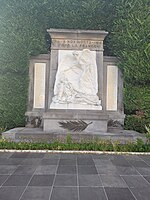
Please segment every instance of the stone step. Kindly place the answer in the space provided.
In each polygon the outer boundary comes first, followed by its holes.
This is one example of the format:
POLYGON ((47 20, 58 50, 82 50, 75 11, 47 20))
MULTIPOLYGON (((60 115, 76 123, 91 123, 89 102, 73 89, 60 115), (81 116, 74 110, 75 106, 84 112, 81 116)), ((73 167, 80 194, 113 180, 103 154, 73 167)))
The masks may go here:
POLYGON ((102 132, 94 132, 96 133, 88 132, 84 132, 84 131, 80 133, 78 132, 57 132, 53 131, 49 132, 45 132, 40 128, 15 128, 3 133, 2 134, 3 137, 7 139, 10 139, 14 141, 20 141, 39 142, 53 142, 57 140, 64 142, 66 141, 68 135, 71 135, 72 141, 75 142, 86 142, 94 140, 110 140, 114 142, 115 141, 120 141, 121 143, 125 143, 129 141, 131 142, 135 142, 137 139, 138 138, 144 140, 142 141, 146 141, 144 135, 134 131, 120 130, 115 130, 117 131, 112 133, 110 132, 106 133, 102 132))

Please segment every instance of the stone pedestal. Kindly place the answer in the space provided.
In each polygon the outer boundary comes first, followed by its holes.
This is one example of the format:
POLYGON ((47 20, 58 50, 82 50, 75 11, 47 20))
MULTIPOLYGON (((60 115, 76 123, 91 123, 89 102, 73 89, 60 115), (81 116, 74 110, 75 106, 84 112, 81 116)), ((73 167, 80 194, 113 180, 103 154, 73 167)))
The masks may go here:
MULTIPOLYGON (((43 128, 45 132, 54 131, 67 132, 60 126, 60 122, 64 123, 64 124, 68 122, 77 124, 81 119, 84 125, 88 124, 85 130, 87 132, 107 132, 107 126, 108 116, 104 110, 103 112, 104 96, 103 98, 104 91, 103 82, 103 41, 108 32, 103 31, 87 30, 80 30, 50 29, 48 31, 52 40, 51 51, 50 75, 49 80, 49 106, 48 104, 49 110, 43 114, 43 128), (78 62, 79 63, 85 63, 83 66, 86 66, 87 63, 93 63, 88 65, 92 66, 91 67, 91 72, 92 74, 88 73, 93 79, 94 83, 92 82, 96 92, 92 94, 88 93, 86 97, 86 92, 89 88, 84 87, 83 93, 74 76, 75 76, 77 72, 72 71, 72 78, 67 74, 67 79, 68 83, 66 85, 65 78, 58 83, 58 77, 62 77, 62 73, 68 73, 76 66, 76 57, 78 62), (56 85, 59 91, 59 85, 63 87, 67 87, 70 83, 74 84, 72 89, 76 92, 79 97, 81 93, 81 102, 80 100, 78 104, 78 98, 73 100, 73 102, 61 102, 55 103, 54 98, 59 101, 58 95, 57 97, 55 93, 56 85), (84 102, 84 98, 87 98, 89 103, 84 102), (70 59, 72 62, 68 62, 64 58, 70 59), (91 103, 96 99, 97 97, 97 101, 95 103, 91 103), (71 79, 73 79, 75 79, 73 83, 71 79), (91 56, 90 59, 87 55, 91 56), (85 60, 85 55, 87 56, 85 60), (76 86, 74 82, 78 85, 76 86), (68 66, 67 64, 71 64, 68 66), (81 90, 81 92, 77 92, 81 90), (97 102, 101 104, 96 103, 97 102)), ((78 66, 74 69, 74 71, 78 69, 78 66)), ((82 68, 82 64, 79 64, 82 68)), ((66 91, 66 97, 68 94, 66 91)), ((81 71, 80 67, 79 70, 81 71)))
MULTIPOLYGON (((82 132, 95 134, 93 133, 96 132, 107 132, 107 129, 108 115, 101 111, 83 110, 66 109, 62 110, 56 109, 58 110, 52 109, 48 112, 44 113, 43 117, 44 121, 44 125, 43 130, 46 132, 50 132, 55 131, 53 132, 68 133, 73 133, 74 131, 70 130, 68 126, 68 129, 63 129, 65 128, 61 127, 61 123, 71 122, 76 124, 77 123, 81 121, 79 120, 82 120, 84 125, 84 122, 88 124, 85 130, 82 131, 82 132)), ((80 129, 79 131, 75 131, 76 132, 80 132, 80 129)))

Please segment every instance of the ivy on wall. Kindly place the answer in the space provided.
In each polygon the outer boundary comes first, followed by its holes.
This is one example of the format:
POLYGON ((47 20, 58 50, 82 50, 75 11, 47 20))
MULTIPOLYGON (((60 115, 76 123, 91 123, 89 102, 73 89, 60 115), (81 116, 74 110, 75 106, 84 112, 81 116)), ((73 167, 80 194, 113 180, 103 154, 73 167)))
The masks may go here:
MULTIPOLYGON (((50 39, 46 33, 46 29, 52 28, 92 29, 98 29, 105 30, 109 32, 104 44, 105 50, 104 55, 116 55, 119 59, 119 65, 123 72, 125 84, 125 100, 124 98, 126 112, 129 116, 136 115, 137 111, 146 113, 146 117, 149 111, 150 98, 149 94, 150 54, 150 43, 149 45, 150 27, 147 25, 150 23, 150 19, 148 14, 149 10, 149 0, 75 0, 40 0, 36 1, 30 0, 26 1, 20 0, 0 0, 0 126, 11 128, 24 125, 24 114, 26 110, 28 85, 28 67, 30 56, 48 52, 50 39)), ((149 119, 146 118, 146 123, 149 123, 149 119)), ((144 125, 145 121, 142 125, 142 132, 144 125)), ((127 128, 133 128, 129 125, 127 128)))

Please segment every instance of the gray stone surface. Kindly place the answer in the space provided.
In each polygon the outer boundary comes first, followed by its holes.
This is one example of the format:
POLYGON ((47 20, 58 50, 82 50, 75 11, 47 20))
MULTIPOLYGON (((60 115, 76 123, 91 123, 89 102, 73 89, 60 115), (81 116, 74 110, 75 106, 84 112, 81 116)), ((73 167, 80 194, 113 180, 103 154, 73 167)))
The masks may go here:
POLYGON ((72 186, 77 186, 77 175, 67 174, 68 175, 64 174, 66 175, 56 175, 55 182, 54 181, 54 186, 69 186, 67 187, 72 186))
POLYGON ((127 188, 128 186, 127 185, 121 177, 116 175, 108 175, 110 176, 106 175, 101 175, 101 179, 103 183, 104 188, 105 187, 108 187, 119 188, 117 187, 122 188, 127 188))
POLYGON ((0 175, 0 186, 4 183, 9 176, 10 175, 0 175))
POLYGON ((113 188, 107 187, 109 188, 105 188, 105 190, 109 200, 136 200, 128 188, 113 188))
POLYGON ((26 186, 29 182, 31 178, 31 175, 11 175, 3 185, 4 186, 26 186))
MULTIPOLYGON (((10 139, 17 142, 18 141, 43 141, 49 142, 56 141, 56 139, 60 140, 61 141, 66 141, 66 138, 68 133, 71 134, 72 140, 78 142, 85 140, 83 141, 88 141, 96 139, 110 140, 113 141, 119 141, 122 143, 124 143, 128 141, 131 142, 133 142, 137 140, 137 138, 141 139, 144 141, 146 141, 146 139, 144 135, 134 131, 124 130, 120 130, 116 129, 112 132, 100 132, 94 131, 96 132, 90 131, 87 132, 86 130, 80 133, 78 132, 73 132, 65 130, 65 129, 61 131, 53 131, 45 132, 40 128, 16 128, 18 129, 13 129, 3 133, 2 134, 3 137, 7 139, 10 139), (13 140, 12 137, 9 137, 9 133, 13 131, 13 140)), ((150 160, 146 161, 150 164, 150 160)))
POLYGON ((77 170, 76 166, 68 165, 59 165, 57 170, 57 174, 77 174, 77 170))
POLYGON ((53 185, 54 178, 54 174, 52 175, 34 175, 31 180, 29 184, 29 186, 37 186, 41 187, 44 186, 42 187, 51 186, 53 185))
POLYGON ((58 199, 65 200, 78 200, 78 196, 77 187, 54 187, 53 191, 52 192, 51 200, 60 200, 58 199))
POLYGON ((95 187, 80 187, 79 190, 80 200, 92 200, 90 199, 99 200, 107 200, 105 195, 104 190, 103 188, 95 187))
POLYGON ((42 165, 57 165, 59 160, 54 158, 49 159, 43 158, 45 159, 41 159, 43 160, 39 163, 42 165))
POLYGON ((49 200, 49 196, 51 191, 51 188, 49 187, 27 187, 27 188, 24 193, 21 199, 22 200, 49 200))
POLYGON ((55 174, 57 169, 57 165, 39 165, 36 170, 35 173, 37 175, 42 175, 55 174))
POLYGON ((80 175, 78 176, 79 182, 79 186, 93 187, 100 186, 98 187, 102 186, 102 182, 99 176, 100 175, 95 174, 97 175, 91 175, 85 174, 87 175, 80 175))
POLYGON ((1 187, 0 190, 0 199, 3 200, 19 200, 21 196, 25 189, 25 187, 20 187, 16 186, 18 187, 1 187))
POLYGON ((53 42, 52 43, 51 48, 52 50, 56 49, 57 50, 61 49, 66 50, 70 49, 71 50, 81 50, 86 48, 92 50, 98 50, 103 51, 103 41, 106 36, 108 33, 108 32, 97 30, 82 30, 64 29, 50 29, 48 30, 47 30, 51 37, 53 42))
POLYGON ((107 116, 104 112, 88 110, 66 110, 68 109, 60 110, 59 109, 57 110, 52 109, 48 112, 44 113, 43 117, 44 121, 44 125, 43 130, 46 132, 52 131, 63 132, 68 131, 70 130, 65 130, 62 128, 60 126, 59 122, 64 121, 62 122, 71 121, 75 121, 82 120, 88 123, 92 122, 90 125, 89 124, 85 130, 85 131, 90 132, 98 131, 101 132, 107 132, 107 128, 108 114, 107 116))
MULTIPOLYGON (((35 153, 0 153, 0 175, 0 200, 34 200, 32 199, 41 200, 91 200, 141 200, 149 200, 150 190, 150 175, 143 175, 141 171, 137 172, 137 170, 132 162, 130 167, 125 164, 132 160, 141 161, 149 161, 149 156, 126 155, 88 154, 65 154, 35 153), (24 156, 28 164, 27 166, 26 164, 11 166, 13 165, 2 165, 3 159, 11 160, 20 159, 21 163, 24 156), (57 165, 41 165, 42 161, 46 159, 49 160, 58 160, 57 165), (76 165, 66 165, 73 161, 76 165), (37 158, 39 162, 35 162, 33 166, 33 161, 37 158), (81 161, 82 158, 85 163, 85 166, 81 161), (92 165, 87 165, 89 163, 92 165), (106 171, 99 171, 104 170, 106 171)), ((150 165, 147 165, 147 169, 150 169, 150 165)))
POLYGON ((148 187, 144 188, 131 188, 131 190, 136 199, 137 200, 149 200, 150 198, 150 188, 148 187))
POLYGON ((31 175, 35 172, 36 168, 35 166, 27 165, 20 165, 20 167, 19 165, 15 171, 14 171, 13 175, 31 175))
POLYGON ((149 187, 150 186, 148 182, 143 178, 145 177, 139 176, 122 176, 122 177, 130 188, 142 188, 149 187))
POLYGON ((74 159, 60 159, 59 165, 76 165, 76 160, 74 159))
POLYGON ((13 173, 17 168, 17 166, 13 165, 2 165, 4 164, 0 165, 0 175, 9 175, 13 173))
POLYGON ((93 174, 98 174, 97 170, 95 166, 96 165, 78 165, 78 171, 79 175, 84 175, 88 174, 89 175, 90 174, 95 175, 93 174))

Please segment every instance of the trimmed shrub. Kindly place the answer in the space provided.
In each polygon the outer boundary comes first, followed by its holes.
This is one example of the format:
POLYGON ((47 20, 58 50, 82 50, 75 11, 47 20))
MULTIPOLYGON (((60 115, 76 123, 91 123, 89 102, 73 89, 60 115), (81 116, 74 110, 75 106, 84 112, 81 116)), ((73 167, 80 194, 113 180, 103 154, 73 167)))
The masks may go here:
POLYGON ((132 129, 137 131, 143 133, 146 131, 144 126, 150 124, 150 87, 149 87, 126 85, 126 87, 124 93, 124 97, 125 111, 127 115, 125 121, 125 128, 128 129, 132 129))
POLYGON ((134 115, 127 115, 125 119, 125 129, 129 129, 134 130, 138 132, 145 133, 146 129, 145 130, 145 125, 148 125, 149 124, 149 120, 144 116, 134 115))

